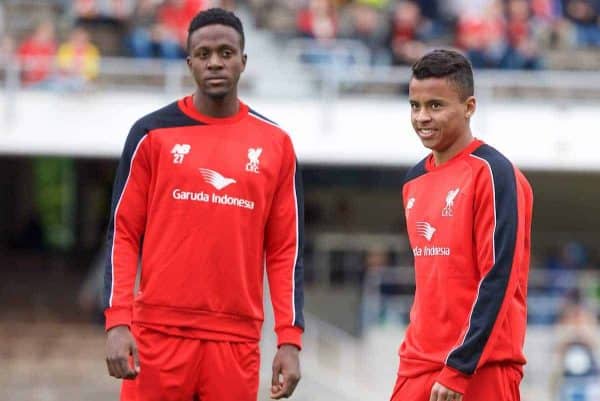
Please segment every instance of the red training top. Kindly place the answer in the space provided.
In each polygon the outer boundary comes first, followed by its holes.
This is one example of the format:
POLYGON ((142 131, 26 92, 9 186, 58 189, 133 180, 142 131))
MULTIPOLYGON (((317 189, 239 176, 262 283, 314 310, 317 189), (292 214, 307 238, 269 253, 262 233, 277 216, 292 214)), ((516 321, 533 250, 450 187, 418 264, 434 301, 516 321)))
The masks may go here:
POLYGON ((129 133, 118 169, 114 189, 108 239, 109 247, 105 276, 106 328, 134 323, 173 334, 212 340, 235 341, 255 341, 259 340, 263 317, 263 276, 266 268, 275 316, 275 329, 279 342, 300 345, 303 326, 302 256, 303 202, 300 177, 291 140, 284 131, 240 102, 239 113, 227 118, 211 118, 196 111, 190 96, 137 120, 129 133), (141 255, 141 279, 138 293, 134 294, 134 283, 141 255))
POLYGON ((431 155, 409 170, 403 189, 403 195, 408 233, 414 257, 416 280, 416 293, 405 338, 399 350, 400 358, 399 375, 409 377, 440 370, 437 381, 449 388, 463 394, 473 373, 482 366, 497 362, 514 364, 520 371, 526 362, 523 351, 526 323, 526 298, 530 251, 530 234, 533 198, 532 191, 525 177, 499 151, 475 139, 468 147, 449 161, 436 168, 431 155))

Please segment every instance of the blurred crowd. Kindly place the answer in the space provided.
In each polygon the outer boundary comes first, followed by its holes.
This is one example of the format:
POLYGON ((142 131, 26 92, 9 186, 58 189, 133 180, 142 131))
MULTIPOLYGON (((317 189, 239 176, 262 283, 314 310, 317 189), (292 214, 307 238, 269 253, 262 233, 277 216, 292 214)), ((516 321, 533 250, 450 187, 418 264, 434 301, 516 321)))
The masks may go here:
MULTIPOLYGON (((373 63, 402 65, 411 64, 429 48, 435 45, 453 46, 463 50, 476 68, 504 68, 535 69, 543 67, 543 53, 549 48, 584 48, 600 46, 600 1, 596 0, 373 0, 305 0, 306 4, 298 8, 296 4, 287 4, 295 9, 295 30, 299 36, 313 39, 318 43, 326 43, 334 39, 345 38, 357 40, 370 49, 373 63)), ((274 0, 277 4, 281 5, 279 0, 274 0)))
POLYGON ((549 49, 600 48, 600 0, 253 0, 242 1, 224 0, 55 0, 51 2, 56 13, 51 17, 39 20, 21 34, 11 37, 7 11, 0 6, 0 54, 16 54, 21 62, 29 67, 22 77, 25 85, 57 85, 61 87, 79 86, 94 79, 98 72, 100 54, 146 58, 176 59, 184 57, 187 24, 199 10, 215 6, 231 9, 243 7, 251 11, 256 26, 287 38, 303 38, 310 57, 304 58, 310 62, 323 62, 322 54, 342 39, 349 39, 368 51, 370 63, 378 65, 410 65, 432 46, 452 46, 464 50, 476 68, 534 69, 544 68, 544 53, 549 49))
POLYGON ((185 44, 189 22, 198 11, 210 6, 228 7, 227 0, 209 3, 203 0, 55 0, 49 10, 21 34, 9 30, 10 21, 6 21, 7 11, 0 6, 0 56, 14 55, 22 67, 21 81, 24 85, 49 87, 68 90, 82 88, 95 79, 98 74, 101 55, 143 58, 178 59, 185 57, 185 44))

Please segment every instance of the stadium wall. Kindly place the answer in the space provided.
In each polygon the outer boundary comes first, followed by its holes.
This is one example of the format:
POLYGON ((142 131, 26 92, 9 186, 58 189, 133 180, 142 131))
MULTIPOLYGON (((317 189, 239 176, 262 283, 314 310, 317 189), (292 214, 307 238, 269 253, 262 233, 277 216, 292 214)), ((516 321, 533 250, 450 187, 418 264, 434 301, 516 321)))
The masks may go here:
MULTIPOLYGON (((11 97, 0 90, 0 155, 64 155, 86 157, 118 157, 130 126, 137 118, 176 99, 177 95, 117 91, 97 93, 58 94, 40 91, 21 91, 11 97)), ((408 166, 423 157, 425 153, 413 134, 409 119, 409 109, 406 98, 375 99, 367 97, 344 98, 328 103, 315 99, 283 99, 247 98, 241 97, 255 109, 275 121, 291 132, 301 162, 312 164, 408 166)), ((511 100, 481 103, 473 121, 474 134, 502 151, 523 169, 600 171, 600 163, 596 149, 600 141, 597 132, 597 103, 571 105, 545 102, 511 100)))

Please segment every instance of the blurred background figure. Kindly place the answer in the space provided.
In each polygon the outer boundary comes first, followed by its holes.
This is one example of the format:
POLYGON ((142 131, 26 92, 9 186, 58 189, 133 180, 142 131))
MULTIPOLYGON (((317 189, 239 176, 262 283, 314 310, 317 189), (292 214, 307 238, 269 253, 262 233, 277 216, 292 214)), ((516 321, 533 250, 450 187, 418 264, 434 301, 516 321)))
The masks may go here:
POLYGON ((600 6, 595 0, 565 0, 565 7, 567 18, 574 24, 576 35, 576 42, 577 46, 586 47, 595 47, 600 46, 600 31, 599 18, 600 6))
POLYGON ((501 68, 503 65, 503 59, 508 49, 508 39, 505 33, 506 25, 504 10, 504 3, 500 0, 489 0, 481 10, 470 8, 459 18, 457 29, 457 45, 466 52, 474 68, 501 68))
POLYGON ((100 53, 98 49, 90 40, 89 33, 83 27, 75 27, 69 35, 68 39, 59 46, 57 56, 57 61, 59 73, 56 79, 56 84, 60 89, 73 90, 78 90, 85 89, 97 76, 99 71, 100 53))
POLYGON ((556 378, 552 387, 552 393, 557 394, 559 401, 594 401, 600 399, 600 373, 597 356, 598 342, 597 332, 598 322, 596 312, 590 306, 579 288, 574 288, 566 295, 557 326, 557 366, 556 378))
POLYGON ((176 37, 161 26, 158 21, 157 3, 153 0, 139 0, 137 4, 129 24, 129 34, 128 41, 132 56, 138 58, 150 58, 157 57, 165 59, 177 59, 182 57, 182 49, 180 44, 176 37))
POLYGON ((299 36, 313 39, 318 42, 326 42, 335 39, 338 35, 338 17, 336 3, 332 0, 309 0, 308 5, 298 11, 297 18, 297 29, 299 36))
POLYGON ((170 56, 175 56, 181 58, 185 56, 186 52, 186 47, 187 29, 191 20, 197 12, 204 8, 203 0, 165 0, 163 4, 159 6, 157 16, 157 24, 155 33, 159 43, 165 43, 170 49, 170 56))
POLYGON ((38 86, 46 84, 51 78, 54 71, 55 62, 55 58, 57 50, 57 45, 55 37, 55 29, 53 21, 47 20, 38 24, 31 35, 26 37, 19 47, 17 53, 19 60, 22 64, 23 68, 21 76, 22 83, 27 86, 34 85, 38 86))
POLYGON ((504 62, 505 68, 516 69, 538 69, 542 67, 538 48, 535 39, 531 16, 530 5, 527 0, 509 0, 507 7, 507 25, 508 47, 504 62))
POLYGON ((70 11, 72 20, 74 25, 85 28, 89 32, 93 33, 93 40, 101 45, 104 54, 116 55, 122 52, 122 38, 126 34, 129 21, 137 0, 74 0, 70 11))
POLYGON ((424 54, 427 48, 425 41, 433 38, 433 23, 424 16, 417 2, 407 0, 403 0, 396 3, 393 10, 390 34, 390 48, 392 52, 392 63, 398 65, 411 65, 424 54))
POLYGON ((360 0, 355 2, 349 6, 347 23, 342 34, 346 38, 351 39, 363 45, 369 51, 369 62, 371 65, 384 64, 390 64, 389 51, 386 46, 386 39, 389 27, 385 24, 386 20, 383 16, 382 10, 385 6, 385 2, 375 1, 364 1, 360 0))
POLYGON ((339 24, 336 5, 334 0, 309 0, 307 6, 298 10, 296 18, 296 27, 297 35, 301 38, 305 38, 306 42, 303 47, 301 57, 303 61, 311 65, 327 67, 336 62, 335 58, 331 50, 337 36, 338 38, 339 24))

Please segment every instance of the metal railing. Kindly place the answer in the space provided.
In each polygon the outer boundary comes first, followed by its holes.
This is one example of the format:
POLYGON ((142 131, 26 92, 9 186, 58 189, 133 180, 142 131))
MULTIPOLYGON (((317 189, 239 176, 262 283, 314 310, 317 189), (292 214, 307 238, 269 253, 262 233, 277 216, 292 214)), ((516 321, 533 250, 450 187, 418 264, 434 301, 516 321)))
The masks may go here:
MULTIPOLYGON (((323 42, 306 39, 296 39, 287 41, 278 55, 278 59, 300 68, 307 75, 294 77, 294 79, 318 81, 330 90, 338 94, 347 84, 385 84, 392 85, 407 84, 411 76, 410 68, 405 66, 371 65, 371 52, 362 42, 354 40, 338 40, 323 42)), ((483 91, 499 88, 513 88, 600 91, 600 74, 596 71, 562 71, 476 70, 475 75, 477 88, 483 91)), ((110 87, 111 79, 122 77, 130 78, 133 83, 136 78, 151 78, 158 79, 159 85, 154 81, 146 81, 146 86, 155 88, 161 85, 166 92, 180 91, 186 79, 190 79, 184 60, 137 59, 118 57, 102 57, 100 65, 99 81, 110 87)), ((0 57, 0 72, 4 78, 4 88, 19 89, 19 72, 32 67, 22 63, 15 57, 0 57)), ((269 79, 269 71, 254 71, 250 63, 250 73, 253 79, 269 79)), ((279 63, 275 68, 281 68, 284 63, 279 63)), ((142 85, 131 86, 144 87, 142 79, 142 85)))
MULTIPOLYGON (((289 86, 272 84, 267 87, 253 84, 259 81, 276 79, 285 80, 292 79, 302 84, 309 96, 322 102, 323 126, 331 125, 331 115, 337 99, 342 95, 369 94, 377 96, 396 96, 404 94, 411 75, 410 68, 406 67, 371 65, 369 49, 361 42, 349 40, 340 40, 324 43, 307 40, 293 40, 285 43, 278 54, 263 57, 278 57, 270 63, 263 62, 260 68, 251 62, 241 81, 242 91, 253 96, 264 97, 271 96, 297 98, 300 93, 271 93, 279 87, 294 91, 289 86), (269 68, 290 69, 290 74, 279 74, 277 79, 270 74, 269 68)), ((545 101, 579 97, 600 99, 600 75, 595 71, 539 71, 477 70, 475 74, 477 96, 481 98, 490 99, 500 95, 521 99, 526 95, 545 101)), ((176 61, 104 57, 100 61, 99 75, 88 87, 94 90, 158 91, 168 95, 181 94, 195 86, 183 59, 176 61)), ((0 88, 4 90, 5 105, 3 113, 5 119, 10 119, 18 105, 18 95, 23 86, 20 79, 22 72, 31 67, 22 63, 15 57, 0 57, 0 88)))

